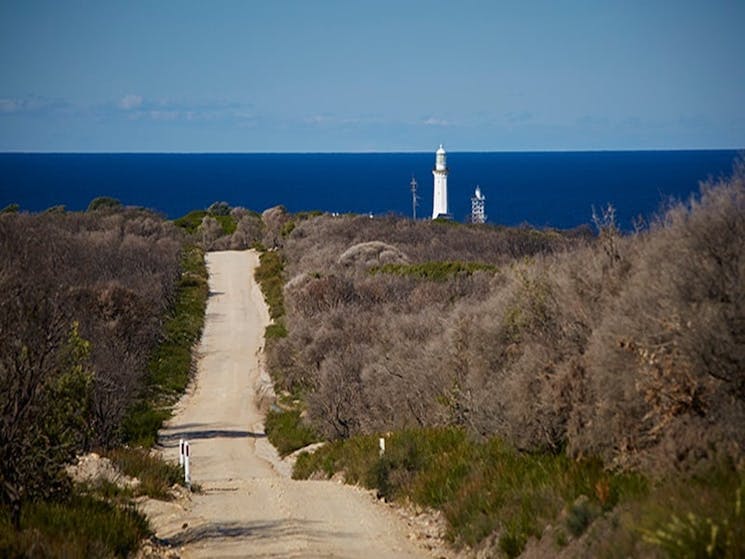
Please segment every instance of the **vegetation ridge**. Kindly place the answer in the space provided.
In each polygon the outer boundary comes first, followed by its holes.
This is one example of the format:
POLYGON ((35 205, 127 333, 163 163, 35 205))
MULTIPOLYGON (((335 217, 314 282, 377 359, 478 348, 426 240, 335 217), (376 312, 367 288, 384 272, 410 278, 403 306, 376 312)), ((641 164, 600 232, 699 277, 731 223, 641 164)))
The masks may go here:
POLYGON ((700 195, 668 206, 654 222, 623 235, 611 206, 594 215, 595 232, 476 226, 443 227, 436 222, 357 216, 316 216, 297 222, 275 209, 275 223, 294 223, 270 239, 269 247, 280 253, 284 318, 282 335, 267 338, 267 362, 283 404, 273 418, 272 441, 286 453, 318 436, 335 442, 297 461, 296 476, 343 474, 347 481, 375 488, 384 498, 408 500, 443 511, 454 544, 508 556, 698 556, 739 557, 745 553, 741 500, 745 485, 745 393, 743 389, 745 292, 745 164, 739 161, 729 178, 702 184, 700 195), (386 453, 379 457, 376 438, 387 436, 386 453))

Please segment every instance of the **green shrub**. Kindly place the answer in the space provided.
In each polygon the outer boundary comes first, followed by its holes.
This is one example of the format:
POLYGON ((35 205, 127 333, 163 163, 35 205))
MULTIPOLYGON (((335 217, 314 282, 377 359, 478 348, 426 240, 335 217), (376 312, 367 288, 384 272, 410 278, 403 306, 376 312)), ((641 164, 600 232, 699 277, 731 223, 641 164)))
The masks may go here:
POLYGON ((468 468, 467 462, 473 458, 473 446, 463 431, 453 428, 441 429, 407 430, 394 433, 387 438, 385 455, 380 458, 376 467, 377 490, 387 498, 395 498, 401 495, 412 495, 416 501, 424 505, 436 507, 449 500, 468 468))
POLYGON ((284 314, 283 283, 282 274, 284 267, 282 255, 276 251, 265 251, 260 256, 260 264, 255 270, 254 275, 261 288, 270 311, 271 318, 275 320, 281 318, 284 314))
POLYGON ((745 469, 724 463, 691 479, 679 478, 661 483, 643 502, 636 514, 638 528, 645 542, 663 551, 670 557, 694 558, 705 557, 737 558, 745 556, 745 513, 743 509, 745 494, 745 469))
POLYGON ((127 557, 132 555, 138 547, 140 541, 151 533, 146 518, 132 506, 121 507, 90 496, 74 495, 70 499, 59 502, 34 502, 24 508, 20 532, 13 531, 6 509, 0 509, 0 556, 9 558, 34 557, 65 558, 70 557, 127 557))
POLYGON ((278 410, 280 411, 270 410, 266 417, 265 428, 268 439, 278 450, 281 456, 285 456, 295 451, 319 440, 318 436, 313 429, 303 422, 299 410, 278 410))
POLYGON ((361 483, 389 499, 409 499, 421 505, 442 510, 448 522, 450 539, 460 545, 476 546, 492 533, 498 533, 500 550, 511 557, 519 555, 530 537, 539 537, 548 524, 555 524, 562 510, 568 510, 574 505, 573 533, 581 533, 604 507, 611 507, 611 501, 638 496, 644 489, 643 483, 606 471, 597 460, 575 461, 562 454, 517 452, 497 438, 484 442, 478 442, 468 437, 464 431, 454 428, 406 429, 387 436, 385 455, 379 457, 377 436, 360 436, 328 444, 311 455, 300 455, 292 476, 305 479, 317 471, 329 476, 342 471, 348 483, 361 483))
POLYGON ((237 227, 237 222, 233 216, 229 215, 214 215, 211 217, 214 217, 220 225, 222 229, 224 235, 232 235, 235 231, 237 227))
POLYGON ((568 510, 566 520, 566 527, 571 534, 576 537, 580 536, 590 524, 600 513, 600 508, 583 495, 574 502, 568 510))
POLYGON ((406 276, 434 281, 443 282, 459 274, 466 275, 470 275, 477 271, 482 271, 495 272, 497 267, 489 264, 474 262, 448 262, 433 261, 415 264, 395 264, 391 263, 371 268, 370 273, 374 275, 377 274, 389 274, 402 276, 406 276))
POLYGON ((156 409, 151 401, 144 400, 140 400, 131 407, 123 420, 121 429, 123 439, 130 444, 143 446, 148 448, 153 446, 157 440, 157 434, 164 421, 170 417, 170 412, 164 408, 156 409))
POLYGON ((288 333, 287 329, 283 321, 279 321, 274 323, 267 326, 265 330, 265 339, 275 339, 287 337, 288 333))
POLYGON ((171 314, 164 327, 164 337, 154 351, 148 365, 148 392, 129 409, 123 421, 122 430, 124 440, 129 443, 149 447, 156 443, 158 430, 170 414, 168 407, 187 387, 192 369, 192 348, 199 339, 203 326, 208 293, 207 274, 203 251, 194 245, 184 250, 181 262, 181 276, 178 283, 176 298, 171 314))
POLYGON ((215 216, 229 216, 231 209, 230 205, 226 202, 222 201, 217 201, 210 205, 207 211, 210 215, 215 216))
POLYGON ((89 204, 87 211, 91 212, 92 211, 106 210, 119 209, 123 206, 120 200, 112 197, 105 196, 101 196, 93 199, 89 204))
POLYGON ((183 478, 180 467, 165 460, 143 448, 132 448, 125 447, 111 450, 107 455, 112 461, 125 475, 138 478, 140 483, 136 490, 136 494, 145 495, 157 499, 170 499, 171 495, 169 490, 175 484, 183 484, 183 478))
POLYGON ((174 220, 174 224, 191 234, 196 233, 204 218, 209 215, 215 219, 219 224, 222 230, 223 235, 230 235, 235 232, 237 225, 236 219, 229 215, 212 215, 203 210, 196 210, 174 220))
POLYGON ((202 222, 203 218, 207 215, 207 211, 203 210, 195 210, 173 221, 177 227, 184 229, 189 233, 195 233, 202 222))
POLYGON ((280 230, 280 234, 282 237, 286 237, 290 235, 294 229, 295 229, 296 225, 295 221, 291 220, 290 220, 283 224, 283 225, 280 230))
POLYGON ((373 436, 359 436, 344 440, 338 440, 327 444, 313 454, 301 453, 298 457, 293 473, 293 479, 306 479, 315 473, 321 473, 329 477, 338 472, 343 472, 347 482, 352 484, 359 483, 368 488, 375 488, 375 480, 373 472, 378 456, 378 438, 373 436))

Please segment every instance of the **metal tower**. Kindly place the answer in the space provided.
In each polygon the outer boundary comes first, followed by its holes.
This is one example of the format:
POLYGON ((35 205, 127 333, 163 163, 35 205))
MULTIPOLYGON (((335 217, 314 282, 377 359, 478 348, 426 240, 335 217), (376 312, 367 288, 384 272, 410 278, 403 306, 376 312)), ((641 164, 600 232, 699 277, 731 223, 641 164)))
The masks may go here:
POLYGON ((474 194, 471 198, 471 223, 486 223, 485 204, 485 197, 481 191, 480 186, 477 186, 474 194))

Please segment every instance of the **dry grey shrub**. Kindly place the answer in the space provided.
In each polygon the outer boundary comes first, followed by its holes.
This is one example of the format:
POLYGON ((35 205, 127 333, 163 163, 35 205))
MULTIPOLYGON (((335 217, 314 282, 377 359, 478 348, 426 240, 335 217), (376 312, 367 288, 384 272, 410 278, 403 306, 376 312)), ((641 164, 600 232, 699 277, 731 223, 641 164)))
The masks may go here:
POLYGON ((587 447, 624 466, 643 465, 652 469, 666 469, 724 452, 739 457, 745 448, 743 379, 745 375, 745 262, 742 239, 745 232, 745 177, 741 171, 727 182, 703 187, 701 198, 672 208, 641 243, 640 251, 626 287, 604 320, 593 333, 586 360, 592 394, 589 410, 585 410, 584 429, 577 429, 575 446, 580 449, 587 447))
POLYGON ((365 216, 336 216, 324 215, 299 222, 286 240, 283 248, 287 257, 289 278, 301 273, 324 271, 334 267, 340 255, 351 246, 372 241, 388 244, 400 251, 413 263, 431 261, 475 261, 496 264, 505 264, 516 258, 539 254, 566 250, 582 242, 585 237, 583 232, 564 234, 553 231, 539 231, 528 228, 497 228, 489 226, 469 226, 439 223, 428 220, 416 221, 388 216, 372 219, 365 216))
POLYGON ((235 208, 231 214, 237 221, 236 230, 231 236, 229 248, 232 250, 241 250, 249 248, 262 241, 263 236, 263 224, 260 217, 249 213, 244 210, 245 213, 236 212, 236 210, 241 210, 244 208, 235 208))
POLYGON ((78 452, 117 443, 118 429, 126 409, 145 388, 143 380, 149 350, 161 334, 161 320, 174 295, 182 243, 181 233, 158 217, 142 210, 117 210, 82 213, 59 213, 0 215, 0 487, 0 500, 12 505, 14 523, 18 526, 21 501, 47 496, 65 486, 58 470, 78 452))
MULTIPOLYGON (((326 361, 342 347, 349 351, 364 344, 373 349, 350 377, 361 390, 360 396, 344 410, 354 412, 355 421, 327 429, 327 433, 335 435, 413 425, 430 425, 444 423, 463 402, 453 396, 458 390, 450 370, 447 330, 456 304, 471 299, 477 306, 504 278, 497 280, 491 271, 459 275, 446 282, 427 281, 405 276, 365 273, 365 268, 389 262, 407 262, 406 254, 430 253, 466 260, 508 262, 517 244, 511 241, 505 244, 507 253, 489 254, 483 248, 495 245, 494 240, 514 236, 507 230, 467 228, 408 222, 404 220, 322 216, 299 223, 287 240, 284 248, 290 272, 301 270, 285 288, 290 336, 276 343, 270 352, 269 365, 281 387, 291 391, 310 387, 311 417, 318 424, 323 423, 321 404, 333 385, 329 378, 341 381, 340 362, 351 364, 336 357, 331 365, 326 361), (396 243, 364 239, 371 233, 396 243)), ((492 397, 478 378, 472 377, 479 404, 470 406, 484 417, 494 409, 492 397)), ((545 239, 538 233, 520 231, 518 238, 545 239)), ((470 421, 486 432, 486 420, 470 421)), ((560 238, 562 247, 570 242, 560 238)))
POLYGON ((198 233, 201 237, 201 242, 205 250, 210 250, 218 239, 222 236, 223 232, 222 228, 218 221, 213 217, 207 214, 203 219, 198 229, 198 233))
POLYGON ((365 269, 386 264, 405 264, 409 261, 405 254, 395 246, 378 241, 369 241, 353 245, 346 250, 339 256, 338 261, 342 266, 351 267, 360 267, 365 269))
POLYGON ((279 247, 283 244, 282 229, 285 224, 290 221, 290 217, 285 208, 280 205, 265 210, 261 215, 264 235, 262 241, 263 245, 268 248, 275 248, 279 247))
POLYGON ((742 457, 745 446, 745 260, 743 256, 745 232, 744 172, 741 168, 728 182, 703 187, 701 199, 673 207, 649 230, 621 236, 610 212, 598 219, 599 235, 595 240, 555 232, 455 226, 405 220, 323 216, 301 222, 284 241, 290 277, 296 277, 286 288, 289 334, 270 355, 270 368, 288 390, 301 389, 308 393, 311 420, 331 437, 417 425, 457 424, 483 436, 498 434, 522 449, 568 450, 573 456, 598 455, 620 467, 643 467, 651 471, 687 466, 719 453, 742 457), (499 265, 499 272, 456 276, 444 282, 364 271, 384 253, 406 255, 412 263, 434 260, 483 261, 499 265))
POLYGON ((327 355, 321 364, 318 374, 315 389, 309 396, 309 417, 325 436, 332 438, 346 438, 360 432, 360 424, 364 416, 365 406, 363 386, 361 376, 361 370, 364 364, 364 347, 356 344, 341 351, 337 349, 327 355))
POLYGON ((149 212, 140 210, 121 210, 116 213, 104 212, 3 216, 4 226, 18 234, 4 240, 14 243, 3 248, 5 265, 22 270, 21 259, 33 254, 41 269, 26 274, 25 280, 29 293, 34 293, 34 285, 43 285, 50 277, 55 287, 55 297, 63 300, 66 329, 77 319, 81 337, 92 342, 90 359, 94 375, 90 444, 106 446, 115 442, 120 421, 127 408, 141 389, 149 350, 159 337, 163 315, 174 296, 183 236, 172 224, 149 212))
POLYGON ((356 296, 353 283, 350 279, 341 275, 332 274, 327 276, 307 277, 301 282, 297 281, 285 290, 285 296, 292 307, 293 311, 307 318, 322 312, 332 310, 340 306, 351 304, 356 296))
POLYGON ((445 423, 446 418, 443 408, 435 403, 447 388, 448 377, 442 374, 441 362, 445 349, 440 343, 443 326, 438 319, 436 308, 429 308, 410 314, 391 314, 377 319, 374 350, 368 353, 369 357, 361 374, 368 410, 361 427, 366 432, 372 432, 416 426, 420 427, 445 423))

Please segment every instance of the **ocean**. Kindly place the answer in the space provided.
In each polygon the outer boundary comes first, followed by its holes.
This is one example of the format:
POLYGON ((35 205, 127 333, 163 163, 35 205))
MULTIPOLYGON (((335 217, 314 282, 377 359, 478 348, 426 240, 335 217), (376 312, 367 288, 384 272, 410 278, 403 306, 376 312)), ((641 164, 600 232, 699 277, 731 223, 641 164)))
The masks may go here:
MULTIPOLYGON (((411 178, 415 177, 418 183, 417 218, 431 217, 434 153, 423 153, 303 154, 0 154, 0 208, 15 202, 24 210, 37 212, 59 204, 70 210, 83 210, 95 196, 112 196, 125 204, 147 207, 174 218, 219 201, 260 211, 282 203, 289 211, 319 210, 331 212, 412 215, 411 178)), ((485 195, 488 223, 509 225, 530 224, 537 227, 569 228, 591 222, 592 210, 611 204, 616 208, 619 224, 627 230, 638 215, 648 219, 672 199, 685 199, 698 191, 700 181, 729 176, 737 153, 733 150, 562 152, 448 152, 448 193, 450 212, 457 221, 466 221, 470 213, 470 199, 477 184, 485 195)))

